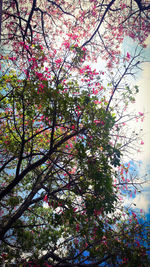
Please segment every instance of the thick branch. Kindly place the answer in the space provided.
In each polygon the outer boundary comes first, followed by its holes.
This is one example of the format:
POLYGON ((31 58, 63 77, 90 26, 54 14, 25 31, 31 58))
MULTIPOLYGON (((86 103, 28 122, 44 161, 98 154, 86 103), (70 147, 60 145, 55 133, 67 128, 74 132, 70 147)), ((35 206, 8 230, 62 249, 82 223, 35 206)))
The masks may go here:
POLYGON ((32 18, 34 10, 35 10, 36 4, 36 0, 33 0, 32 8, 30 13, 29 16, 25 31, 23 39, 25 40, 25 36, 26 38, 28 28, 32 29, 30 27, 30 22, 32 18))
POLYGON ((140 11, 144 11, 150 9, 150 2, 147 6, 143 6, 141 2, 141 0, 134 0, 137 4, 139 8, 140 11))
POLYGON ((88 40, 84 43, 83 44, 81 47, 83 47, 87 45, 87 44, 91 42, 91 41, 94 37, 98 31, 100 27, 103 22, 106 15, 110 8, 113 4, 115 1, 116 0, 112 0, 108 5, 101 19, 99 24, 96 29, 92 35, 89 40, 88 40))
POLYGON ((50 156, 64 143, 73 137, 82 133, 86 130, 85 129, 84 127, 77 132, 75 132, 67 136, 63 139, 58 142, 49 152, 40 159, 35 162, 29 166, 17 176, 15 178, 0 194, 0 200, 4 197, 20 182, 26 175, 27 174, 32 171, 39 166, 40 166, 44 163, 45 163, 47 159, 49 159, 50 156))

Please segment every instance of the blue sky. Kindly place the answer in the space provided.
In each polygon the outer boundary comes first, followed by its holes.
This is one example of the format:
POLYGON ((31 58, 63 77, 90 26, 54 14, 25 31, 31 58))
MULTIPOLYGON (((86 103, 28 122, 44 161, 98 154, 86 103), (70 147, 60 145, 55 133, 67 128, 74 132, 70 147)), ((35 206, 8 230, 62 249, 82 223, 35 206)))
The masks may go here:
MULTIPOLYGON (((146 39, 147 48, 144 50, 143 57, 144 62, 141 65, 142 70, 139 70, 133 82, 139 86, 139 93, 136 98, 136 101, 132 108, 136 112, 141 112, 145 113, 144 121, 138 124, 133 123, 131 127, 139 129, 142 128, 143 130, 142 139, 144 143, 141 147, 141 153, 135 153, 134 158, 136 161, 141 163, 138 171, 139 173, 139 177, 142 177, 146 175, 146 179, 148 182, 142 185, 141 189, 141 193, 137 193, 133 199, 126 199, 126 204, 133 203, 137 206, 132 205, 136 211, 143 210, 147 223, 150 228, 150 36, 146 39)), ((126 38, 122 48, 132 54, 137 44, 129 38, 126 38)))
MULTIPOLYGON (((137 141, 139 145, 140 151, 132 155, 132 159, 136 161, 138 167, 140 161, 140 166, 138 171, 139 173, 139 177, 143 177, 147 174, 146 180, 150 180, 150 35, 145 42, 147 48, 142 51, 142 58, 139 60, 144 61, 139 65, 141 69, 138 69, 136 74, 134 78, 130 76, 129 83, 139 86, 139 92, 136 96, 136 100, 135 103, 129 106, 129 112, 138 114, 140 112, 145 114, 144 120, 142 123, 139 119, 139 123, 132 121, 130 125, 131 129, 137 132, 142 128, 141 137, 142 138, 137 141), (141 139, 145 144, 141 145, 141 139)), ((135 202, 134 203, 138 209, 143 209, 148 221, 148 217, 150 220, 150 181, 149 183, 143 184, 141 189, 141 193, 137 194, 134 199, 127 199, 126 202, 127 203, 135 202)), ((138 44, 130 38, 126 37, 122 45, 122 52, 125 56, 129 52, 133 56, 136 48, 138 44)), ((100 59, 97 64, 92 64, 94 68, 104 71, 105 67, 104 61, 100 59)), ((137 52, 141 50, 140 45, 137 49, 137 52)), ((127 163, 131 159, 126 158, 127 163)))

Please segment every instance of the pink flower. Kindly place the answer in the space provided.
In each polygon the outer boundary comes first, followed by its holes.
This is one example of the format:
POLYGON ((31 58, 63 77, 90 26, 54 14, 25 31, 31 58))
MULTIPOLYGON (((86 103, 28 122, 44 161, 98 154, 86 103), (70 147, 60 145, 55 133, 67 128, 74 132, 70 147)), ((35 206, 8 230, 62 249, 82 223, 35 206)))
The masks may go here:
POLYGON ((129 53, 127 51, 127 59, 131 59, 129 58, 131 57, 129 53))
POLYGON ((136 241, 137 246, 139 247, 140 245, 139 241, 136 241))
POLYGON ((80 228, 78 223, 76 226, 76 231, 79 232, 80 228))
POLYGON ((99 124, 104 125, 106 123, 100 120, 94 120, 94 122, 96 125, 99 124))
POLYGON ((70 46, 70 45, 69 41, 64 41, 63 45, 67 48, 71 47, 70 46))
POLYGON ((2 210, 0 210, 0 215, 1 217, 4 213, 4 211, 2 210))
POLYGON ((95 91, 93 88, 93 93, 94 95, 98 94, 99 91, 96 89, 95 91))
POLYGON ((144 141, 142 139, 141 141, 141 145, 144 145, 144 141))
POLYGON ((109 60, 109 63, 108 61, 107 66, 108 68, 112 68, 113 66, 113 64, 111 60, 109 60))
POLYGON ((76 239, 75 238, 74 243, 77 245, 79 241, 76 239))
POLYGON ((60 64, 62 61, 60 57, 59 59, 55 60, 56 65, 57 64, 60 64))
POLYGON ((132 214, 135 219, 136 217, 136 215, 133 211, 132 214))
POLYGON ((43 76, 43 74, 41 73, 36 72, 35 74, 37 75, 40 80, 43 76))
POLYGON ((46 194, 43 200, 43 201, 48 202, 48 196, 46 194))
POLYGON ((100 124, 101 121, 99 120, 94 120, 94 123, 99 124, 100 124))

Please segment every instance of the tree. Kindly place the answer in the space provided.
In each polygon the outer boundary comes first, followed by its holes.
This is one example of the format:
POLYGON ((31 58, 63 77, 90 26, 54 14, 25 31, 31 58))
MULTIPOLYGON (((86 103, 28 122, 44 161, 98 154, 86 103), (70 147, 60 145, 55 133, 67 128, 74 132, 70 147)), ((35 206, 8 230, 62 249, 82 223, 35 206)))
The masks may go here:
POLYGON ((143 118, 143 114, 134 115, 126 113, 128 103, 133 102, 134 97, 138 90, 137 86, 131 88, 127 81, 127 75, 133 75, 139 65, 138 62, 141 58, 141 49, 137 49, 131 56, 128 51, 124 56, 120 51, 120 43, 126 35, 138 41, 140 46, 144 46, 144 42, 149 32, 149 20, 148 13, 150 5, 140 1, 132 1, 128 3, 113 1, 66 2, 62 1, 3 1, 3 13, 2 22, 5 27, 1 36, 4 52, 1 56, 2 66, 0 89, 1 107, 1 126, 0 157, 1 189, 0 193, 2 218, 0 234, 2 247, 1 262, 20 264, 65 266, 77 265, 82 266, 86 260, 93 265, 98 265, 102 263, 113 266, 131 266, 139 264, 147 267, 148 261, 145 244, 140 241, 142 237, 142 226, 134 212, 129 213, 120 207, 120 194, 134 190, 138 185, 137 181, 128 177, 129 166, 122 163, 123 154, 134 148, 137 137, 135 133, 128 135, 122 127, 127 121, 138 117, 143 118), (95 69, 92 65, 100 52, 107 65, 105 72, 95 69), (119 207, 120 213, 116 213, 119 207))

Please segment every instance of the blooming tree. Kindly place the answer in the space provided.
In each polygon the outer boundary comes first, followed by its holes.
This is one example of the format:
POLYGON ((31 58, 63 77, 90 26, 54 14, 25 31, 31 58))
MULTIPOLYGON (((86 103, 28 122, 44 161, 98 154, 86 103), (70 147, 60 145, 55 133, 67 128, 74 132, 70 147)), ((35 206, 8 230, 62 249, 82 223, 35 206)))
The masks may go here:
POLYGON ((132 151, 137 141, 136 133, 127 132, 127 122, 132 119, 143 119, 144 114, 140 112, 136 115, 128 114, 127 109, 129 103, 135 101, 135 95, 138 91, 138 86, 130 87, 127 77, 132 76, 138 68, 142 50, 145 46, 144 42, 149 34, 149 13, 150 5, 147 1, 79 1, 51 1, 47 0, 39 1, 13 1, 3 1, 1 21, 3 28, 1 35, 1 42, 3 49, 1 56, 0 99, 1 124, 0 155, 0 170, 1 188, 0 192, 1 208, 1 263, 11 263, 34 266, 70 266, 74 264, 81 266, 87 261, 87 266, 104 264, 114 266, 147 266, 148 259, 142 231, 143 227, 137 215, 133 212, 126 211, 121 204, 121 193, 134 194, 139 182, 129 175, 129 165, 123 163, 123 155, 132 151), (136 49, 131 56, 127 50, 125 54, 121 54, 121 44, 126 35, 138 42, 140 49, 136 49), (103 60, 106 62, 106 68, 97 68, 93 65, 103 60))

